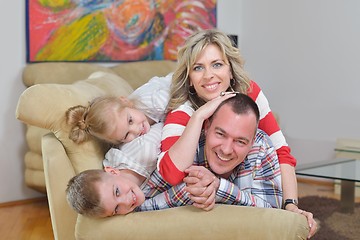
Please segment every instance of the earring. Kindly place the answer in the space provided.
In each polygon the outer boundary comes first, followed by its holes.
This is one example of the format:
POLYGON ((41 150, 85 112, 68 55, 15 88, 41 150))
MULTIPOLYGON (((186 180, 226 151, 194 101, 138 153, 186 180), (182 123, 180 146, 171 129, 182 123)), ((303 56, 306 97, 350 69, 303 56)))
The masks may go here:
POLYGON ((232 92, 235 92, 235 89, 234 91, 233 86, 235 86, 235 79, 230 79, 230 86, 229 87, 232 92))
POLYGON ((188 91, 190 95, 196 95, 196 92, 194 87, 192 86, 190 86, 188 91))

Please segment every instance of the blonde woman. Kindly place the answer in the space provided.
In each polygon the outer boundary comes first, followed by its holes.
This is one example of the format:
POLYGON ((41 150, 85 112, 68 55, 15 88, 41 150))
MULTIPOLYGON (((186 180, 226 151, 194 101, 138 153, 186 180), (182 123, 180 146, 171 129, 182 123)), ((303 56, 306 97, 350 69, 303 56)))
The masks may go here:
MULTIPOLYGON (((199 108, 209 101, 228 91, 236 91, 250 96, 257 104, 260 110, 260 121, 258 127, 269 135, 275 147, 281 167, 284 207, 286 209, 306 216, 311 229, 310 236, 316 232, 316 224, 311 213, 301 210, 297 206, 297 182, 295 172, 296 159, 290 153, 290 149, 283 135, 269 106, 267 99, 258 85, 252 81, 244 69, 244 62, 238 49, 234 47, 227 35, 215 29, 199 31, 188 38, 184 45, 178 52, 178 65, 173 75, 168 109, 169 113, 166 118, 162 136, 162 150, 158 163, 158 169, 166 181, 174 185, 182 181, 186 181, 187 169, 191 166, 197 150, 199 137, 201 133, 203 123, 205 119, 197 114, 199 108)), ((209 203, 202 205, 203 201, 199 201, 198 207, 207 208, 209 203)))

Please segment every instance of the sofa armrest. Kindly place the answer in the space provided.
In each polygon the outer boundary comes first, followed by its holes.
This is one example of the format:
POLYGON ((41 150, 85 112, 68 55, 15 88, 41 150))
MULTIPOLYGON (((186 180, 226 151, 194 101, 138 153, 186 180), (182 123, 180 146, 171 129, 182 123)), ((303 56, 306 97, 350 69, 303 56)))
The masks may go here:
POLYGON ((288 240, 295 239, 306 239, 309 231, 306 218, 302 215, 280 209, 260 208, 229 205, 216 205, 214 209, 207 212, 196 208, 192 206, 179 207, 165 210, 133 213, 123 216, 116 216, 108 218, 99 219, 95 219, 79 216, 76 225, 76 239, 80 240, 87 239, 105 239, 109 240, 116 239, 170 239, 174 240, 179 239, 205 239, 209 240, 226 239, 260 239, 275 240, 284 239, 288 240))
POLYGON ((68 240, 75 239, 74 230, 77 217, 77 214, 71 209, 66 200, 66 194, 65 192, 69 179, 75 175, 75 172, 67 155, 61 143, 52 132, 51 132, 43 136, 42 141, 42 148, 45 178, 47 194, 52 224, 53 231, 55 239, 62 240, 68 240))

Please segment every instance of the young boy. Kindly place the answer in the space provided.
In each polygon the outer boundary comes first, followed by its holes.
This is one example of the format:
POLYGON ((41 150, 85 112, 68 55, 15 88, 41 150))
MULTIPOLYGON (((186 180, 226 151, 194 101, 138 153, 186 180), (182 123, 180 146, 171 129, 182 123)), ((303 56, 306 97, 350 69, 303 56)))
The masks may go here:
POLYGON ((104 170, 100 169, 93 169, 84 171, 72 178, 69 182, 66 190, 67 196, 67 200, 70 205, 77 213, 91 217, 106 217, 120 214, 123 215, 133 211, 137 207, 144 203, 145 197, 138 184, 130 180, 122 174, 120 174, 120 170, 109 167, 105 167, 104 170))

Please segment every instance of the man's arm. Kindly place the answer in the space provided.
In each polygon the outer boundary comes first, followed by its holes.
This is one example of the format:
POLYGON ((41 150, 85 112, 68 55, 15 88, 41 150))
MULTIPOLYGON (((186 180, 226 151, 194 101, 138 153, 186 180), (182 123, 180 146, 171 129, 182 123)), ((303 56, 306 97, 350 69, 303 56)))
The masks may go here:
POLYGON ((136 211, 147 211, 165 209, 173 207, 177 207, 187 205, 191 205, 193 202, 188 196, 187 192, 185 190, 185 183, 181 183, 175 186, 172 186, 165 181, 161 176, 157 170, 155 170, 146 184, 142 189, 145 195, 146 199, 143 204, 136 209, 136 211))

